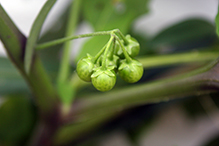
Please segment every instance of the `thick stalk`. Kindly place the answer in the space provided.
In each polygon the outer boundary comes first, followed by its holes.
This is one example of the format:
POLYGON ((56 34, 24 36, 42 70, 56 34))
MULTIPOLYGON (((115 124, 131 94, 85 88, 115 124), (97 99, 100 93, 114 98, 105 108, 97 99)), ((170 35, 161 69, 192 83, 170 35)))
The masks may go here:
POLYGON ((219 52, 217 51, 194 51, 192 52, 176 54, 163 55, 155 56, 142 56, 137 58, 138 61, 142 63, 142 64, 145 69, 148 68, 152 68, 162 66, 173 65, 191 63, 200 62, 204 62, 211 61, 218 58, 219 54, 219 52))
MULTIPOLYGON (((186 96, 196 95, 198 96, 215 92, 219 91, 219 77, 218 73, 219 69, 219 59, 203 68, 178 76, 167 79, 163 79, 161 80, 134 86, 123 89, 116 90, 103 94, 99 94, 89 95, 89 97, 84 97, 79 99, 73 107, 72 114, 75 123, 79 122, 79 124, 74 124, 64 127, 59 134, 56 139, 59 144, 66 142, 76 138, 77 134, 82 131, 85 132, 90 130, 88 129, 83 129, 83 127, 87 127, 91 128, 104 121, 102 119, 98 120, 90 125, 90 120, 94 120, 103 113, 106 117, 111 115, 112 111, 119 112, 124 109, 131 107, 148 103, 164 102, 168 101, 172 99, 177 99, 186 96), (73 131, 67 129, 75 129, 73 131)), ((70 117, 69 120, 73 120, 70 117)))

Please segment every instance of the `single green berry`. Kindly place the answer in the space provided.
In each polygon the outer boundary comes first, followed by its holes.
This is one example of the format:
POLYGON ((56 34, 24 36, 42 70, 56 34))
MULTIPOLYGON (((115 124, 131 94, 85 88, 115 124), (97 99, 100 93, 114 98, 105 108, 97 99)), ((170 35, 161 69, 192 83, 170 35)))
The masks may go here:
POLYGON ((111 90, 114 86, 116 82, 116 75, 113 69, 115 68, 112 66, 111 66, 104 69, 103 67, 99 67, 94 69, 94 72, 91 76, 93 86, 98 90, 103 92, 111 90))
POLYGON ((78 61, 76 70, 79 77, 83 80, 87 82, 90 82, 91 80, 91 76, 93 72, 94 64, 92 60, 94 58, 88 54, 87 55, 87 56, 83 58, 78 61))
MULTIPOLYGON (((126 35, 126 37, 124 37, 128 40, 128 44, 124 44, 124 42, 122 39, 121 41, 124 45, 126 51, 128 52, 129 56, 133 58, 138 55, 140 50, 140 46, 137 40, 130 36, 131 35, 126 35)), ((118 56, 123 59, 125 58, 123 51, 118 42, 116 42, 116 51, 118 56)))
POLYGON ((122 60, 118 70, 119 74, 120 77, 125 81, 129 83, 134 83, 140 80, 143 74, 143 67, 141 63, 136 60, 132 60, 131 62, 127 62, 125 58, 124 60, 122 60))

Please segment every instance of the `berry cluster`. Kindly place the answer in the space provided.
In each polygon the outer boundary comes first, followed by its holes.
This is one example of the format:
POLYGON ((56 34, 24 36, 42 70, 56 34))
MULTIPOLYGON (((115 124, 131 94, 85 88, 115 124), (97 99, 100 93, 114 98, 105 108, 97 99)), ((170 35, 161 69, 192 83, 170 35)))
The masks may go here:
POLYGON ((93 86, 98 90, 103 92, 111 90, 114 86, 116 82, 116 73, 118 73, 121 78, 125 81, 129 83, 134 83, 138 81, 139 81, 143 74, 143 67, 141 63, 133 58, 138 55, 140 48, 139 43, 133 38, 129 35, 128 35, 124 37, 121 33, 119 38, 116 33, 112 33, 111 36, 110 40, 108 42, 98 54, 94 57, 90 56, 92 55, 87 54, 87 56, 79 60, 77 64, 77 68, 76 68, 78 76, 83 80, 87 82, 92 82, 93 86))

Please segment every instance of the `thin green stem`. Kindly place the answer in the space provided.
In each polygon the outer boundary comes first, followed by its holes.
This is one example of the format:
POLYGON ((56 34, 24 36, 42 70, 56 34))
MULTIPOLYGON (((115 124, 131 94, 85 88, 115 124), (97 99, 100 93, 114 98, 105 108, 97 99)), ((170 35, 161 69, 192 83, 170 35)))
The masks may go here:
MULTIPOLYGON (((62 82, 66 80, 69 74, 70 60, 70 54, 71 42, 65 42, 64 47, 63 55, 62 57, 60 69, 59 71, 58 82, 62 82)), ((76 0, 73 2, 72 3, 69 18, 69 19, 66 31, 66 35, 67 37, 71 36, 74 32, 76 28, 76 26, 78 22, 79 11, 80 9, 81 0, 76 0)))
POLYGON ((124 45, 128 45, 129 43, 129 42, 121 32, 119 29, 115 29, 114 32, 117 32, 115 33, 119 34, 119 36, 123 39, 124 43, 124 45))
POLYGON ((64 43, 65 42, 75 39, 83 38, 88 37, 99 36, 106 35, 110 35, 112 31, 100 31, 102 32, 97 32, 86 34, 79 35, 75 36, 70 36, 63 38, 59 39, 44 43, 40 44, 36 46, 36 50, 37 48, 38 50, 47 48, 53 46, 64 43))
POLYGON ((115 50, 116 43, 115 45, 116 41, 116 39, 114 37, 113 41, 113 45, 112 48, 110 52, 109 59, 112 60, 113 60, 113 57, 115 50))
POLYGON ((94 63, 96 63, 99 58, 105 50, 107 45, 106 45, 101 49, 102 50, 98 52, 98 53, 94 58, 94 63))
POLYGON ((113 41, 114 37, 113 35, 112 35, 108 43, 107 44, 106 49, 104 53, 103 61, 102 66, 104 69, 107 67, 106 62, 107 58, 107 54, 113 41))
POLYGON ((131 57, 129 56, 125 48, 124 47, 124 46, 118 37, 115 35, 115 37, 119 43, 119 44, 122 49, 127 62, 128 63, 132 61, 131 57))

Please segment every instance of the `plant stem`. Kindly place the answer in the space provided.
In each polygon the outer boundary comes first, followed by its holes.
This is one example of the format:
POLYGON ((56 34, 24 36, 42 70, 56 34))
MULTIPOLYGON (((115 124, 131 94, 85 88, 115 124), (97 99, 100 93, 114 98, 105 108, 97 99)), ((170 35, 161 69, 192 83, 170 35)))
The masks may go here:
POLYGON ((119 29, 117 29, 113 31, 119 34, 119 35, 123 40, 124 41, 124 45, 128 45, 129 43, 129 42, 122 33, 119 29))
POLYGON ((114 55, 115 51, 116 47, 115 49, 116 45, 116 39, 114 37, 113 41, 113 45, 109 55, 109 59, 112 60, 113 60, 114 55))
POLYGON ((115 35, 115 37, 119 43, 119 44, 123 51, 124 55, 126 59, 126 62, 129 63, 132 61, 131 57, 129 56, 125 48, 124 47, 124 46, 118 37, 115 35))
POLYGON ((186 63, 199 62, 203 62, 210 61, 217 58, 219 56, 219 52, 206 51, 202 52, 195 51, 193 52, 177 54, 166 55, 154 56, 144 56, 137 58, 138 61, 142 63, 144 68, 149 68, 168 65, 172 65, 186 63))
POLYGON ((102 31, 100 32, 96 32, 87 34, 83 34, 75 36, 70 36, 63 38, 59 39, 44 43, 40 44, 39 43, 36 47, 36 49, 41 50, 39 49, 43 49, 53 46, 64 43, 64 42, 69 41, 75 39, 83 38, 88 37, 96 36, 107 35, 111 35, 111 31, 102 31))
MULTIPOLYGON (((69 73, 70 61, 70 54, 71 42, 65 42, 64 47, 63 55, 62 57, 60 69, 59 71, 58 82, 65 82, 68 77, 69 73)), ((66 36, 68 37, 72 35, 75 32, 76 26, 78 22, 79 11, 80 9, 81 0, 74 0, 76 1, 72 2, 68 22, 66 32, 66 36)))
POLYGON ((103 61, 102 65, 103 69, 106 69, 107 67, 106 62, 107 58, 107 54, 109 51, 111 45, 114 38, 114 36, 111 36, 111 37, 108 43, 107 44, 106 49, 104 53, 103 61))
POLYGON ((107 45, 105 45, 98 53, 94 58, 94 65, 96 63, 99 58, 105 50, 107 45))

